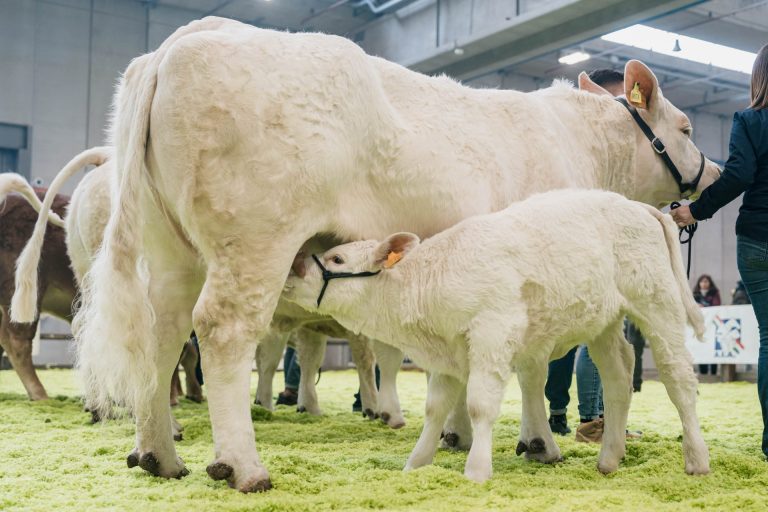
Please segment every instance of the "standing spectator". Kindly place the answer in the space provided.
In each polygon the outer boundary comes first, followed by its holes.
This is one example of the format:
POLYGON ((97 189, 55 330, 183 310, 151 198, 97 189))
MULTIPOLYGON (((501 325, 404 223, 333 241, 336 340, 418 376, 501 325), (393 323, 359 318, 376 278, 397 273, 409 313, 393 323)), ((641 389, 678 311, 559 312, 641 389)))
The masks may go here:
POLYGON ((768 457, 768 45, 764 45, 759 51, 753 67, 751 79, 751 105, 745 110, 735 113, 730 137, 729 154, 722 177, 704 190, 698 200, 688 205, 672 210, 671 215, 680 227, 712 217, 717 211, 744 192, 743 202, 736 223, 737 245, 737 266, 753 307, 759 327, 760 341, 758 364, 758 392, 764 425, 762 439, 762 452, 768 457))
POLYGON ((750 300, 743 282, 741 279, 737 283, 736 288, 732 292, 732 305, 746 305, 750 304, 750 300))
MULTIPOLYGON (((720 306, 721 302, 719 291, 709 275, 703 273, 698 279, 693 291, 694 298, 701 307, 720 306)), ((699 364, 699 368, 700 374, 705 375, 709 374, 713 375, 717 375, 717 364, 699 364)))

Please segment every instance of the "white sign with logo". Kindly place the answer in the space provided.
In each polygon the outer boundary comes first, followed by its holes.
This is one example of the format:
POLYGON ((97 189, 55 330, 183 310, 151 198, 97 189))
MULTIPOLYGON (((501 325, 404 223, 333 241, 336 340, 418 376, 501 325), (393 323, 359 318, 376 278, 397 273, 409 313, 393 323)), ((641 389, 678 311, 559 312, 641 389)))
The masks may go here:
POLYGON ((722 306, 706 307, 701 309, 704 316, 706 330, 703 343, 697 340, 689 326, 686 336, 686 345, 691 353, 696 364, 756 364, 758 359, 759 343, 759 334, 756 317, 752 305, 734 305, 732 306, 722 306))

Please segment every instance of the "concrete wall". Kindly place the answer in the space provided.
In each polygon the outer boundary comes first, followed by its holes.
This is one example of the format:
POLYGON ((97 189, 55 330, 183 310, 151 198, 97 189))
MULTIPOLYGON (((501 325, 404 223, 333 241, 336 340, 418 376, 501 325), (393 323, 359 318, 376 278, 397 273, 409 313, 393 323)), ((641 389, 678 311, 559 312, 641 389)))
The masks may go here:
MULTIPOLYGON (((114 84, 131 59, 159 45, 173 30, 199 16, 197 12, 159 7, 148 11, 138 2, 130 0, 0 0, 0 122, 31 126, 31 179, 42 178, 46 184, 71 157, 86 148, 104 143, 104 133, 114 84)), ((75 183, 70 183, 64 191, 71 191, 75 183)))

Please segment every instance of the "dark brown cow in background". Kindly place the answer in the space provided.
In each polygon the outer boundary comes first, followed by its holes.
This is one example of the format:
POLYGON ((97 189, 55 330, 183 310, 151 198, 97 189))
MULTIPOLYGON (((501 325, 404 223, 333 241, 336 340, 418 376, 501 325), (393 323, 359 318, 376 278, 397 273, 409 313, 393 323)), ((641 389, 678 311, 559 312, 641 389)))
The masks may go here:
MULTIPOLYGON (((9 310, 15 287, 14 274, 17 259, 32 233, 46 189, 33 189, 20 175, 3 173, 0 177, 0 315, 0 356, 5 352, 22 382, 31 400, 40 400, 49 398, 36 373, 32 361, 32 341, 36 333, 39 316, 31 323, 20 324, 10 322, 9 310)), ((54 215, 49 216, 50 229, 46 230, 39 268, 39 284, 37 302, 38 310, 70 322, 73 314, 73 304, 77 290, 77 283, 70 264, 62 218, 69 204, 69 196, 57 194, 53 204, 54 215)), ((194 371, 197 360, 197 349, 188 342, 182 356, 182 363, 187 374, 187 397, 197 402, 202 401, 202 390, 196 380, 194 371)), ((174 382, 179 383, 171 389, 171 405, 177 405, 179 395, 183 393, 177 372, 174 372, 174 382)))
MULTIPOLYGON (((0 176, 4 186, 0 186, 0 190, 19 193, 0 198, 0 310, 2 317, 0 328, 0 343, 21 380, 31 400, 48 399, 46 391, 36 374, 32 361, 32 341, 36 332, 39 315, 33 323, 19 324, 10 322, 9 308, 14 291, 14 276, 16 260, 31 236, 38 214, 29 201, 31 187, 20 177, 8 174, 0 176)), ((40 311, 70 321, 73 313, 72 305, 76 292, 76 285, 67 254, 64 228, 53 224, 46 233, 40 268, 37 303, 40 311)), ((57 195, 52 208, 59 216, 63 216, 69 201, 67 196, 57 195)), ((39 201, 44 195, 45 189, 35 189, 39 201)))

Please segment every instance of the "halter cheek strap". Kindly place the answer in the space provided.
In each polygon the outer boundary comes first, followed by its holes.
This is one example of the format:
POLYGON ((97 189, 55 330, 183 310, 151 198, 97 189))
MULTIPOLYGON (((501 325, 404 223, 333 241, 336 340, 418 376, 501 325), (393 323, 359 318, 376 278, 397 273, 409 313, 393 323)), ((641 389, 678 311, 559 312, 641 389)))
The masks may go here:
POLYGON ((382 271, 371 272, 369 271, 356 273, 346 272, 333 272, 326 269, 323 265, 318 257, 314 254, 311 255, 313 259, 322 271, 322 276, 324 283, 317 300, 317 306, 319 307, 328 286, 329 282, 333 279, 360 277, 370 277, 378 274, 382 271))
POLYGON ((631 105, 624 97, 619 97, 615 99, 624 106, 629 112, 639 127, 651 144, 655 152, 660 156, 679 187, 681 195, 685 195, 688 190, 695 191, 703 174, 705 163, 705 157, 700 150, 701 161, 698 173, 694 180, 688 183, 683 182, 682 176, 674 163, 669 156, 665 146, 661 139, 655 135, 651 128, 642 118, 635 107, 631 105))

